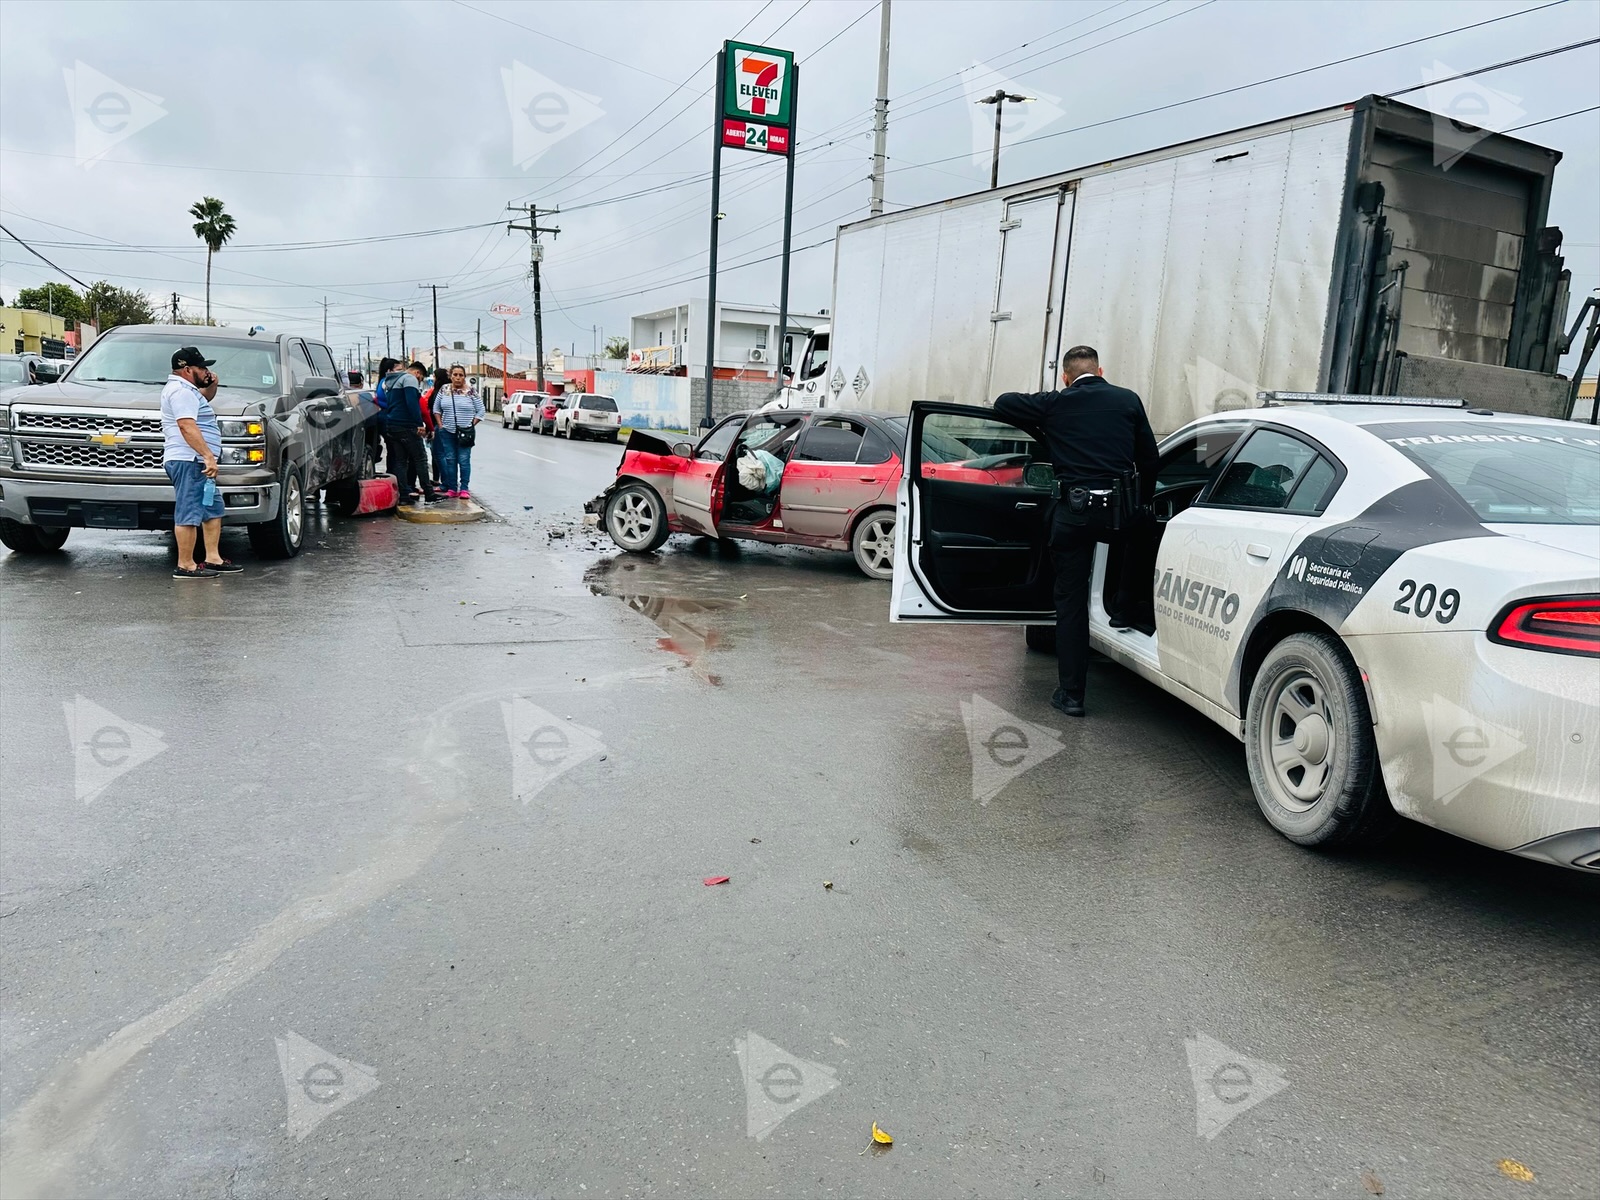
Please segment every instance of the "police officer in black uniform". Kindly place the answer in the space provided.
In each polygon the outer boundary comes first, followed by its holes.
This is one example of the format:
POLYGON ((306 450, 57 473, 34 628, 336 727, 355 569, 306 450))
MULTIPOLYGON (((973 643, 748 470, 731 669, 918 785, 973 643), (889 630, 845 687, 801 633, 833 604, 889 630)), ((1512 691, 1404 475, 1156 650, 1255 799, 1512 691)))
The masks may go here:
POLYGON ((1130 522, 1124 519, 1122 529, 1112 530, 1096 520, 1074 520, 1066 498, 1077 488, 1100 495, 1128 488, 1137 470, 1136 498, 1129 492, 1126 511, 1145 512, 1154 492, 1158 457, 1157 444, 1140 397, 1133 391, 1106 382, 1095 349, 1080 345, 1067 350, 1063 365, 1064 390, 1028 394, 1012 392, 999 395, 994 404, 995 415, 1042 428, 1061 494, 1054 514, 1050 542, 1055 578, 1059 683, 1051 704, 1069 716, 1085 716, 1084 702, 1089 644, 1088 601, 1096 543, 1121 541, 1130 522))

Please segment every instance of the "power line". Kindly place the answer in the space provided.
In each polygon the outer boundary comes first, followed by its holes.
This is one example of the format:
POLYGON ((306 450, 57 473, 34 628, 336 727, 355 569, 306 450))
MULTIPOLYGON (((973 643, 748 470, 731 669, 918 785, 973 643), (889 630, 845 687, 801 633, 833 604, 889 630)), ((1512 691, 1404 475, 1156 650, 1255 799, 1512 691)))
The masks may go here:
MULTIPOLYGON (((1542 5, 1429 35, 1380 47, 1372 50, 1178 101, 1014 142, 1013 147, 1043 141, 1173 109, 1266 85, 1467 31, 1562 4, 1568 0, 1550 0, 1542 5)), ((930 160, 926 163, 913 163, 891 170, 934 165, 968 158, 966 153, 930 160)), ((1547 53, 1558 53, 1584 43, 1578 43, 1571 47, 1562 47, 1547 53)), ((1493 68, 1479 68, 1480 72, 1493 68)))
POLYGON ((671 83, 670 79, 624 61, 604 54, 577 43, 569 41, 510 19, 499 14, 478 8, 461 0, 453 0, 457 5, 482 16, 497 20, 545 39, 556 42, 592 56, 661 81, 671 83))
MULTIPOLYGON (((691 71, 688 77, 629 126, 599 150, 557 179, 552 186, 558 192, 562 179, 568 178, 605 153, 665 105, 671 97, 691 85, 694 80, 716 57, 715 53, 691 71)), ((765 0, 764 4, 734 36, 738 37, 773 4, 776 0, 765 0)), ((690 101, 691 105, 707 93, 703 90, 690 101)), ((686 108, 669 119, 668 124, 688 109, 686 108)), ((606 166, 611 165, 629 152, 625 152, 606 166)), ((524 199, 533 193, 526 193, 516 199, 524 199)))
POLYGON ((1487 72, 1525 63, 1599 43, 1600 36, 1532 53, 1453 75, 1432 80, 1385 94, 1388 99, 1487 72))
POLYGON ((809 53, 801 62, 808 62, 815 57, 862 21, 867 16, 879 8, 880 4, 875 2, 848 24, 841 29, 820 46, 809 53))
POLYGON ((86 291, 91 287, 47 258, 28 243, 16 235, 2 224, 0 224, 0 232, 3 232, 19 245, 52 268, 66 276, 86 291))
MULTIPOLYGON (((255 168, 226 167, 207 164, 192 164, 106 158, 95 159, 96 165, 107 164, 154 168, 164 170, 179 170, 301 178, 390 181, 437 182, 440 174, 400 174, 353 172, 295 171, 255 168)), ((472 175, 450 173, 452 181, 519 181, 563 178, 559 175, 540 176, 523 173, 511 175, 472 175)), ((76 160, 77 156, 73 154, 0 147, 0 156, 11 155, 76 160)), ((634 178, 642 172, 618 172, 617 178, 634 178)), ((660 172, 660 174, 677 174, 682 172, 660 172)))
MULTIPOLYGON (((1573 116, 1580 115, 1600 110, 1600 105, 1595 105, 1554 116, 1512 127, 1498 132, 1505 133, 1510 133, 1562 120, 1573 116)), ((1589 243, 1567 243, 1577 245, 1589 245, 1589 243)))

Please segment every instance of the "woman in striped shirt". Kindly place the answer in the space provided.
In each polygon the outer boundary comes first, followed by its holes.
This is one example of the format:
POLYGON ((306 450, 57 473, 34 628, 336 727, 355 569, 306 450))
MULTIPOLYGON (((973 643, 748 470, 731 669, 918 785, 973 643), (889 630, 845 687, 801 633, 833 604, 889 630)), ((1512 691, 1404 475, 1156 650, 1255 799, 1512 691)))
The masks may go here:
POLYGON ((464 367, 457 365, 450 368, 449 387, 438 389, 431 404, 437 421, 436 450, 442 474, 441 481, 445 496, 469 498, 471 459, 476 425, 485 417, 485 406, 476 391, 468 387, 464 367))

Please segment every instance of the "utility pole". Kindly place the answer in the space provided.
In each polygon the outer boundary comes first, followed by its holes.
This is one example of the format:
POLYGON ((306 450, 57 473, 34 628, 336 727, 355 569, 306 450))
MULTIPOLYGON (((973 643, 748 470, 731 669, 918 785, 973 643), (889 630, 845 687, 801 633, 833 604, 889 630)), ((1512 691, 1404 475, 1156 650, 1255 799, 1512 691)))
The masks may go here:
POLYGON ((390 337, 391 326, 387 322, 385 325, 385 357, 392 357, 392 349, 390 337))
MULTIPOLYGON (((513 230, 530 232, 530 258, 536 346, 536 382, 538 390, 543 392, 545 388, 542 325, 542 302, 540 269, 543 256, 543 248, 539 241, 540 233, 550 233, 553 237, 559 235, 559 227, 539 227, 538 222, 539 211, 535 205, 519 206, 509 203, 506 210, 514 212, 527 212, 527 225, 508 223, 508 233, 513 230)), ((546 216, 560 212, 558 207, 546 210, 546 216)))
POLYGON ((432 330, 433 336, 432 369, 437 370, 440 365, 440 342, 438 324, 437 291, 442 287, 448 289, 448 285, 428 284, 418 284, 419 288, 428 288, 432 290, 432 330))
POLYGON ((1004 88, 999 88, 991 95, 975 102, 981 104, 993 104, 995 108, 995 119, 991 175, 991 189, 998 187, 998 171, 1001 141, 1001 125, 1004 102, 1020 103, 1031 102, 1037 98, 1004 92, 1004 88))
POLYGON ((481 316, 475 321, 475 335, 472 350, 472 361, 474 365, 473 374, 481 377, 483 373, 482 369, 481 350, 483 344, 481 340, 481 316))
POLYGON ((323 316, 322 340, 326 345, 328 338, 328 301, 325 295, 322 300, 323 316))
POLYGON ((174 291, 171 295, 171 319, 170 323, 176 325, 179 317, 179 294, 174 291))
MULTIPOLYGON (((888 105, 888 80, 891 18, 890 14, 891 0, 880 0, 880 37, 877 90, 875 105, 872 186, 869 212, 871 216, 882 215, 886 162, 886 140, 888 105)), ((787 342, 780 342, 780 359, 782 354, 782 347, 787 342)))
POLYGON ((364 379, 369 381, 373 371, 372 358, 372 335, 365 335, 366 347, 366 356, 364 366, 364 379))
MULTIPOLYGON (((405 327, 406 311, 403 307, 398 309, 399 325, 399 336, 401 353, 399 357, 403 365, 407 365, 409 358, 405 327)), ((388 327, 386 325, 386 337, 388 327)))

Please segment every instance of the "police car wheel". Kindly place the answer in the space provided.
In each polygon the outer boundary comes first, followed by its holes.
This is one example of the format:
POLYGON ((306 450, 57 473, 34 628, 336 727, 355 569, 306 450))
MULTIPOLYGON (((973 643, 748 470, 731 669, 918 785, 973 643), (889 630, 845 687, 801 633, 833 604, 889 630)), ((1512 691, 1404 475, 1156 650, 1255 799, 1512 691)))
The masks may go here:
POLYGON ((1354 663, 1338 640, 1325 634, 1299 633, 1284 639, 1268 652, 1252 684, 1246 722, 1246 754, 1253 790, 1264 817, 1283 835, 1300 845, 1330 849, 1352 847, 1373 841, 1388 830, 1394 818, 1383 785, 1366 697, 1354 663))

